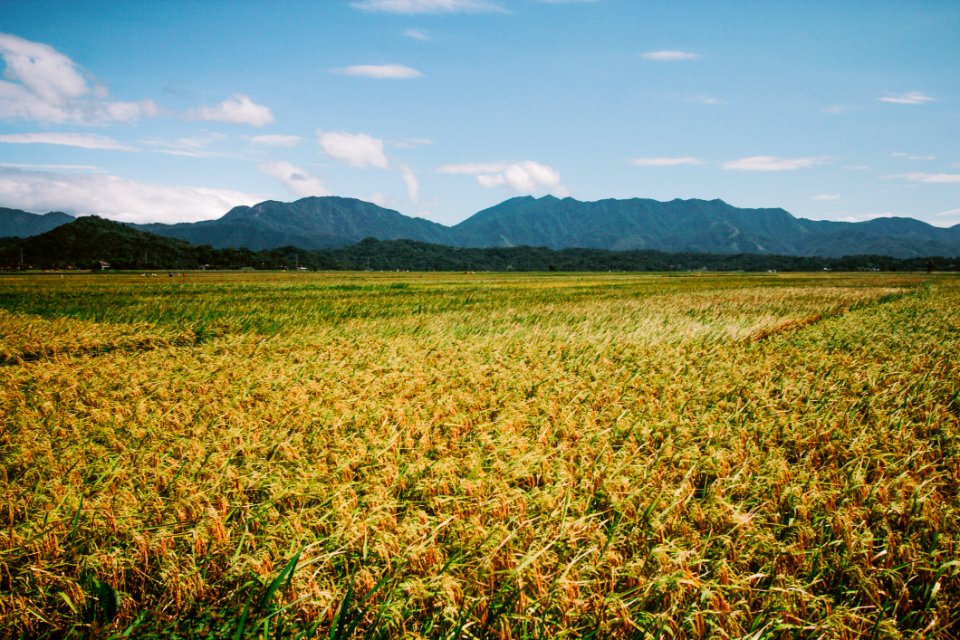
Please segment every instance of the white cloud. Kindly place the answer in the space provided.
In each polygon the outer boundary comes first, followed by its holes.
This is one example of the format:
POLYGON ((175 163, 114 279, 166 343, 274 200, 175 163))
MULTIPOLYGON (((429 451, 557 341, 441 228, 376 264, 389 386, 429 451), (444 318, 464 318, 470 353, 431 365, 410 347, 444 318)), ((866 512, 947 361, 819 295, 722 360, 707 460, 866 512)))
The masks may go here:
POLYGON ((102 87, 92 87, 73 60, 48 45, 31 41, 9 34, 0 34, 0 57, 5 62, 4 80, 0 80, 0 119, 19 119, 31 121, 55 123, 73 122, 77 123, 124 122, 136 120, 142 116, 159 116, 160 108, 150 100, 135 102, 111 102, 104 100, 107 91, 102 87))
POLYGON ((414 202, 418 202, 419 192, 419 181, 414 171, 409 166, 401 165, 398 168, 402 178, 406 186, 410 200, 414 202))
POLYGON ((403 33, 403 35, 411 39, 421 41, 428 41, 432 38, 424 31, 420 29, 406 29, 403 33))
POLYGON ((281 147, 294 147, 299 145, 303 140, 301 136, 285 135, 278 135, 267 135, 255 136, 250 139, 253 144, 264 146, 281 147))
POLYGON ((107 136, 88 134, 66 133, 26 133, 20 134, 0 135, 0 143, 25 144, 46 144, 76 147, 88 149, 105 150, 135 151, 135 148, 122 144, 107 136))
POLYGON ((256 127, 261 127, 273 123, 274 119, 271 111, 268 107, 254 103, 247 95, 237 94, 214 106, 203 106, 192 110, 187 113, 188 119, 223 122, 238 124, 246 124, 256 127))
POLYGON ((824 193, 813 196, 813 200, 820 201, 835 201, 841 199, 842 195, 836 194, 824 193))
POLYGON ((390 165, 383 149, 384 141, 364 133, 331 132, 319 130, 317 134, 319 143, 324 152, 330 157, 360 168, 370 166, 385 169, 390 165))
POLYGON ((724 169, 750 171, 782 171, 802 169, 825 163, 828 159, 815 157, 795 158, 783 158, 771 156, 753 156, 725 162, 721 165, 724 169))
POLYGON ((891 153, 891 157, 901 158, 914 161, 931 161, 936 160, 936 156, 927 155, 923 156, 919 155, 914 155, 902 152, 895 152, 891 153))
POLYGON ((96 214, 112 219, 129 222, 177 222, 203 220, 221 216, 236 205, 251 205, 263 200, 262 196, 236 191, 198 187, 142 183, 104 174, 62 173, 0 169, 0 200, 8 206, 36 212, 59 210, 78 215, 96 214))
POLYGON ((452 13, 472 13, 505 12, 506 10, 500 5, 488 0, 359 0, 351 3, 353 7, 364 11, 404 14, 452 13))
POLYGON ((408 66, 396 64, 387 64, 385 65, 355 65, 337 69, 336 72, 345 75, 379 79, 410 79, 423 77, 423 73, 408 66))
POLYGON ((390 146, 402 149, 410 149, 419 147, 432 145, 434 141, 424 138, 407 138, 409 139, 387 141, 390 146))
POLYGON ((97 106, 93 113, 93 121, 100 120, 122 122, 131 122, 137 120, 142 116, 149 117, 159 117, 162 113, 161 108, 154 102, 150 100, 144 100, 137 102, 113 102, 103 103, 97 106))
POLYGON ((0 54, 7 65, 3 76, 15 82, 19 82, 26 91, 35 96, 44 103, 56 107, 64 107, 72 100, 90 93, 90 88, 72 60, 48 45, 31 41, 12 35, 0 34, 0 54))
POLYGON ((197 136, 183 137, 170 141, 158 139, 146 139, 142 141, 143 144, 156 148, 157 152, 169 155, 198 158, 231 157, 236 157, 231 154, 209 150, 208 147, 227 137, 221 133, 206 133, 197 136))
POLYGON ((699 54, 676 50, 660 50, 644 52, 641 56, 643 59, 666 62, 694 60, 700 58, 699 54))
POLYGON ((920 105, 934 102, 935 98, 920 92, 915 91, 897 95, 890 95, 879 98, 879 101, 887 103, 910 105, 920 105))
POLYGON ((288 162, 276 162, 262 163, 257 166, 260 171, 280 181, 295 195, 299 197, 330 195, 330 191, 324 185, 321 179, 288 162))
POLYGON ((637 166, 648 167, 666 167, 681 166, 700 165, 704 162, 698 158, 690 157, 649 157, 645 158, 635 158, 631 160, 631 163, 637 166))
POLYGON ((914 182, 934 184, 960 184, 960 174, 940 173, 932 173, 912 172, 888 177, 899 178, 914 182))
POLYGON ((544 191, 564 196, 569 192, 562 184, 559 173, 551 167, 532 161, 524 161, 516 163, 473 163, 444 165, 438 169, 439 172, 454 175, 475 175, 478 183, 485 188, 505 187, 521 193, 544 191))

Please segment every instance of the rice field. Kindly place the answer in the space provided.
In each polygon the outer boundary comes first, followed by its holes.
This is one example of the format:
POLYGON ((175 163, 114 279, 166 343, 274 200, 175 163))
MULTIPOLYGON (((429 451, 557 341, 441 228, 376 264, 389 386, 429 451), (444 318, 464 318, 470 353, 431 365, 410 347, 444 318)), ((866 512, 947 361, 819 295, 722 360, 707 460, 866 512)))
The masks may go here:
POLYGON ((0 276, 0 637, 329 638, 960 638, 960 278, 951 275, 897 274, 231 274, 199 273, 177 278, 117 274, 0 276))

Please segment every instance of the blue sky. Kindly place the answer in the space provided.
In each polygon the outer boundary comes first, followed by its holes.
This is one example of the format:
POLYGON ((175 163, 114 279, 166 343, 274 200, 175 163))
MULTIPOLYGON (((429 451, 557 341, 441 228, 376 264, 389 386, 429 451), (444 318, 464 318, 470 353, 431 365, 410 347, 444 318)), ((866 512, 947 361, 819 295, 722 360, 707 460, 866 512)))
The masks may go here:
POLYGON ((799 217, 856 221, 884 215, 911 216, 943 227, 960 223, 960 1, 803 2, 587 0, 315 0, 311 2, 165 1, 56 2, 0 0, 0 205, 38 212, 60 210, 130 221, 188 221, 218 217, 235 205, 329 194, 360 198, 449 225, 512 196, 553 194, 587 200, 610 198, 718 198, 742 207, 782 207, 799 217))

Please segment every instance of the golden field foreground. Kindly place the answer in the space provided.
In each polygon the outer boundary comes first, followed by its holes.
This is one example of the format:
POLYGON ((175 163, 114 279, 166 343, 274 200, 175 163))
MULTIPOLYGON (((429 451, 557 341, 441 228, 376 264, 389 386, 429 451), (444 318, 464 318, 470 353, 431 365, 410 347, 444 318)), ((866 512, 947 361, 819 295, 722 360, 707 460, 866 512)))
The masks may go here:
POLYGON ((916 274, 711 275, 425 274, 206 274, 154 279, 135 275, 1 276, 0 285, 0 636, 576 638, 960 638, 960 281, 956 276, 916 274))

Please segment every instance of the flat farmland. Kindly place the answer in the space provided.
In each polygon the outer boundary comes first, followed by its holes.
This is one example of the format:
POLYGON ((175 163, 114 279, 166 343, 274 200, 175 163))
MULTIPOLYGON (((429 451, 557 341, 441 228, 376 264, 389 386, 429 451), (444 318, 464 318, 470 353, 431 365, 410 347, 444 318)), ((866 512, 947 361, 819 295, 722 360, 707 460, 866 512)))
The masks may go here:
POLYGON ((922 274, 632 274, 198 273, 183 277, 114 274, 0 275, 0 637, 752 638, 958 638, 960 628, 960 277, 922 274))

